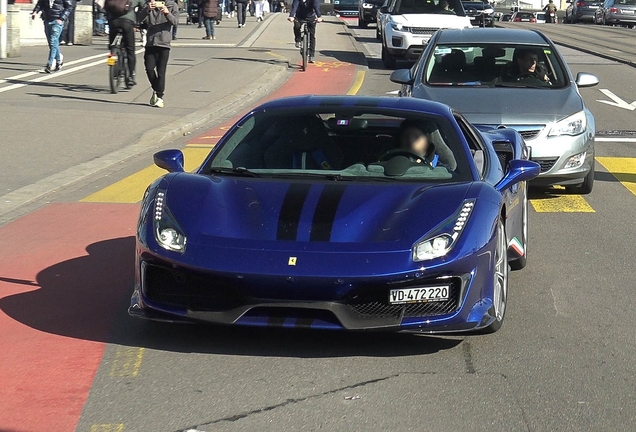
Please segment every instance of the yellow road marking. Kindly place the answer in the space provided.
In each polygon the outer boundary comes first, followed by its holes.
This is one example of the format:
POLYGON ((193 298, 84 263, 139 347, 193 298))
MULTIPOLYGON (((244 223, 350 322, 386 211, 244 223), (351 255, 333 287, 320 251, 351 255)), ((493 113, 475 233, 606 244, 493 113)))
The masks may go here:
POLYGON ((111 366, 110 375, 112 377, 134 377, 138 375, 142 362, 145 350, 145 348, 129 347, 118 347, 116 351, 114 359, 111 366))
POLYGON ((123 432, 124 430, 125 425, 123 424, 96 424, 91 426, 90 431, 91 432, 123 432))
POLYGON ((360 89, 363 84, 365 77, 365 72, 364 70, 361 70, 357 71, 356 76, 352 85, 346 94, 349 95, 356 95, 360 89))
POLYGON ((555 195, 561 192, 565 192, 563 187, 555 186, 554 195, 547 193, 540 199, 531 199, 530 201, 536 212, 563 213, 563 212, 570 213, 591 213, 595 211, 581 195, 570 195, 566 194, 560 195, 555 195))
POLYGON ((198 143, 194 143, 192 144, 187 144, 187 147, 185 148, 202 148, 211 149, 215 147, 217 145, 215 144, 210 144, 198 143))
POLYGON ((636 158, 602 157, 597 157, 596 160, 605 168, 633 194, 636 195, 636 158))
MULTIPOLYGON (((143 198, 143 194, 148 185, 165 173, 166 171, 153 165, 135 173, 82 199, 81 202, 133 203, 137 203, 143 198)), ((197 168, 209 153, 210 149, 206 148, 187 148, 183 150, 185 161, 185 167, 186 171, 191 171, 197 168)))

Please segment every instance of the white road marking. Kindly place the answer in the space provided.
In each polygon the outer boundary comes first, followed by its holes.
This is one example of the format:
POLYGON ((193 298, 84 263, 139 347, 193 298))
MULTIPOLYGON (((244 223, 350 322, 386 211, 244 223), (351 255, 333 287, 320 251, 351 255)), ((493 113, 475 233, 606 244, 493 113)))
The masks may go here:
MULTIPOLYGON (((72 61, 65 63, 65 66, 69 66, 75 64, 82 63, 97 58, 101 60, 68 69, 64 69, 61 71, 43 75, 41 72, 30 72, 0 80, 0 84, 7 82, 9 80, 16 80, 35 75, 40 75, 38 78, 0 88, 0 93, 24 87, 31 84, 47 81, 57 77, 62 76, 88 68, 94 66, 102 64, 105 65, 105 60, 108 54, 109 53, 104 53, 72 61)), ((144 48, 136 50, 135 54, 138 54, 144 51, 144 48)))
POLYGON ((636 138, 622 138, 616 137, 618 138, 606 137, 596 137, 595 140, 597 142, 625 142, 629 143, 633 142, 636 143, 636 138))
POLYGON ((388 95, 398 95, 400 91, 401 90, 393 90, 395 91, 389 91, 385 93, 388 95))
POLYGON ((613 101, 599 100, 596 101, 602 103, 612 106, 632 111, 636 109, 636 101, 631 103, 631 104, 619 97, 609 90, 607 89, 600 89, 598 90, 613 101))

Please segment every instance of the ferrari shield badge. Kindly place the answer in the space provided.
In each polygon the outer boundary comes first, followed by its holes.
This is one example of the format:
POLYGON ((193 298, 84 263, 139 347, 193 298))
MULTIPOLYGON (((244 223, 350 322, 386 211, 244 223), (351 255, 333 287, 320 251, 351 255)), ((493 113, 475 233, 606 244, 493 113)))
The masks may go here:
POLYGON ((297 257, 289 257, 288 264, 290 266, 296 266, 297 261, 297 257))

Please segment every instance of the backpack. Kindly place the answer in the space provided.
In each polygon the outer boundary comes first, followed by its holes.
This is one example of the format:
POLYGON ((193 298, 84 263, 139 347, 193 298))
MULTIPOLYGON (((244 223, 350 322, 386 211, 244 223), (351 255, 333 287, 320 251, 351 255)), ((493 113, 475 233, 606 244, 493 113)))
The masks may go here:
POLYGON ((105 0, 104 8, 108 15, 114 17, 120 17, 128 13, 130 9, 130 0, 105 0))

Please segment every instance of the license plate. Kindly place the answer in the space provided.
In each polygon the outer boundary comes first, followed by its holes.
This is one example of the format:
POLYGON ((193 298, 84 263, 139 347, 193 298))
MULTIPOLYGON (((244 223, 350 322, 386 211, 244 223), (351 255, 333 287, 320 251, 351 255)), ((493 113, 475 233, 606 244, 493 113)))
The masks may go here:
POLYGON ((450 290, 450 286, 436 286, 432 287, 409 288, 401 289, 396 289, 390 290, 389 297, 389 304, 395 304, 420 303, 429 302, 437 302, 449 300, 450 290))
POLYGON ((115 65, 117 61, 116 57, 109 57, 107 60, 107 64, 110 66, 114 66, 115 65))
POLYGON ((630 10, 632 9, 628 10, 621 10, 623 14, 634 14, 634 10, 630 10))

